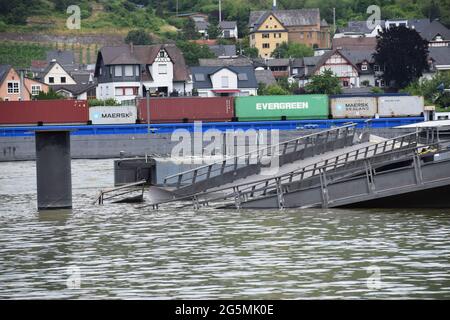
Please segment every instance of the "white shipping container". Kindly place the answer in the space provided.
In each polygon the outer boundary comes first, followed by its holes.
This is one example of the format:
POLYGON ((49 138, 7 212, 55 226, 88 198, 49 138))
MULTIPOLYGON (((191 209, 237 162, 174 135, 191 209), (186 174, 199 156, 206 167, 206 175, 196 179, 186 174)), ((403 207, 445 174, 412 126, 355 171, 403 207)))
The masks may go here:
POLYGON ((330 100, 332 117, 336 119, 341 118, 370 118, 374 117, 377 111, 377 99, 374 97, 340 97, 338 98, 331 98, 330 100))
POLYGON ((381 97, 378 97, 378 112, 381 117, 398 117, 417 116, 421 116, 424 112, 424 98, 420 96, 385 96, 381 97))
POLYGON ((92 122, 92 124, 132 124, 136 123, 137 115, 137 108, 134 106, 102 106, 98 107, 89 107, 89 118, 92 122))

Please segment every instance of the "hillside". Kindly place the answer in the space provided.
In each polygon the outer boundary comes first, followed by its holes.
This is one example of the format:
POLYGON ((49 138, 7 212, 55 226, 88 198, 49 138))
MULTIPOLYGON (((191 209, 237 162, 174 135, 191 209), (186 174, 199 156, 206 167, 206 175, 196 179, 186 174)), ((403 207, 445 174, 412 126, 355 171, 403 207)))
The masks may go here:
MULTIPOLYGON (((128 32, 134 29, 144 29, 153 35, 153 39, 160 42, 185 40, 180 38, 180 33, 176 30, 183 30, 187 19, 180 17, 192 12, 201 12, 209 15, 211 21, 218 20, 218 0, 102 0, 0 0, 0 64, 10 61, 17 66, 27 65, 32 57, 42 57, 42 51, 49 47, 74 50, 78 62, 89 63, 95 61, 97 49, 105 45, 121 44, 128 32), (81 10, 81 29, 71 30, 66 27, 66 22, 69 15, 65 12, 70 4, 77 4, 81 10), (15 57, 14 53, 18 47, 22 52, 15 57)), ((350 20, 360 20, 367 19, 367 7, 373 3, 381 6, 382 19, 393 18, 438 18, 450 27, 450 0, 278 0, 278 9, 289 9, 318 7, 321 11, 321 15, 331 24, 333 20, 333 8, 336 8, 336 17, 337 25, 345 25, 350 20)), ((248 19, 251 10, 267 9, 272 7, 272 0, 222 0, 223 19, 237 21, 240 37, 245 37, 248 31, 248 19)))
MULTIPOLYGON (((161 1, 143 0, 98 0, 94 1, 82 0, 0 0, 0 32, 8 31, 21 32, 43 32, 55 34, 82 34, 103 33, 124 34, 129 30, 135 28, 142 28, 159 35, 172 31, 183 26, 183 19, 176 17, 178 2, 178 13, 200 12, 209 14, 213 20, 218 14, 218 0, 165 0, 161 1), (66 12, 67 7, 72 4, 80 5, 82 20, 80 30, 70 30, 65 27, 65 23, 68 16, 66 12)), ((381 7, 382 18, 419 18, 424 17, 439 18, 446 24, 450 26, 450 1, 446 0, 278 0, 278 8, 284 9, 319 7, 323 16, 330 24, 333 19, 333 8, 336 8, 336 17, 338 25, 343 25, 349 20, 361 20, 367 18, 366 10, 369 5, 376 4, 381 7)), ((228 20, 237 20, 241 30, 245 34, 250 10, 267 9, 271 8, 272 0, 222 0, 223 17, 228 20)))

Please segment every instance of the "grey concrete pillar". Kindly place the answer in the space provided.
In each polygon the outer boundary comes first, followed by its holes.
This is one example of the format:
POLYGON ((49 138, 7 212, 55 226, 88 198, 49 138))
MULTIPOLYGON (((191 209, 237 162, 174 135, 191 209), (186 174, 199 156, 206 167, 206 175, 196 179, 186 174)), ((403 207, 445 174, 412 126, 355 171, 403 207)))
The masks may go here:
POLYGON ((70 131, 36 131, 35 139, 36 151, 37 187, 37 196, 38 210, 55 209, 72 208, 72 193, 71 170, 70 135, 70 131))

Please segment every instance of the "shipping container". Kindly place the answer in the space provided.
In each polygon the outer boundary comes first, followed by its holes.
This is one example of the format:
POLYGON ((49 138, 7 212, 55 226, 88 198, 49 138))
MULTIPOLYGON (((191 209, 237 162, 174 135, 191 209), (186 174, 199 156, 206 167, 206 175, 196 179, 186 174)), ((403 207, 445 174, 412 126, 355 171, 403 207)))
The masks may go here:
POLYGON ((40 100, 36 101, 12 101, 0 102, 0 125, 23 124, 31 125, 44 124, 86 124, 89 119, 89 114, 87 102, 86 100, 40 100))
POLYGON ((419 116, 423 115, 424 111, 424 98, 420 96, 384 96, 382 97, 378 97, 378 113, 380 117, 398 117, 415 116, 419 116))
POLYGON ((330 97, 330 111, 333 119, 346 118, 370 118, 374 117, 377 112, 377 97, 330 97))
MULTIPOLYGON (((175 97, 173 98, 150 98, 150 122, 155 123, 175 123, 201 121, 210 122, 226 122, 231 121, 234 117, 234 97, 214 97, 210 98, 192 97, 175 97)), ((147 119, 146 99, 140 99, 138 107, 138 117, 141 122, 146 123, 147 119)))
POLYGON ((134 106, 100 106, 96 107, 89 107, 89 117, 93 125, 94 124, 132 124, 136 123, 137 117, 137 108, 134 106))
POLYGON ((235 98, 235 114, 239 122, 240 121, 280 120, 322 119, 327 119, 329 114, 328 99, 328 95, 291 95, 287 96, 265 96, 239 97, 235 98))

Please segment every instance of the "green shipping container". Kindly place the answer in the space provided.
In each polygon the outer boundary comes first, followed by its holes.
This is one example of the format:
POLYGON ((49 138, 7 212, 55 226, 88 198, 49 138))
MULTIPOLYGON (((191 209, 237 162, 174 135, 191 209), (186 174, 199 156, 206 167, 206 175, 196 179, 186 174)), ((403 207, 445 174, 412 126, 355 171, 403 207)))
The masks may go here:
POLYGON ((291 120, 314 119, 328 119, 329 111, 327 95, 290 95, 288 96, 261 96, 239 97, 235 98, 235 116, 240 121, 283 120, 281 119, 291 120))

